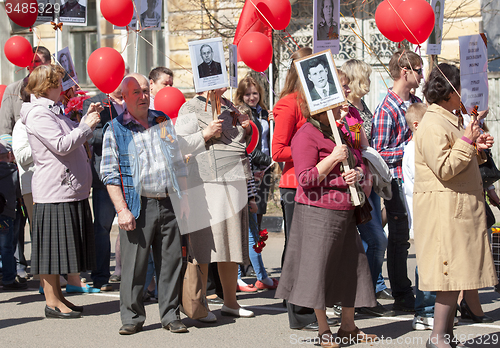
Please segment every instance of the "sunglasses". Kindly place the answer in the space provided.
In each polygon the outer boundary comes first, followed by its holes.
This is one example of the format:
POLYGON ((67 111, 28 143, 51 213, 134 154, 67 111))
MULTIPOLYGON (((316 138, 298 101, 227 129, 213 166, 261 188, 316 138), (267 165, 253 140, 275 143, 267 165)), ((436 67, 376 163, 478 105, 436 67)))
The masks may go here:
POLYGON ((422 75, 423 71, 423 68, 415 69, 411 69, 407 68, 408 70, 413 71, 419 75, 422 75))

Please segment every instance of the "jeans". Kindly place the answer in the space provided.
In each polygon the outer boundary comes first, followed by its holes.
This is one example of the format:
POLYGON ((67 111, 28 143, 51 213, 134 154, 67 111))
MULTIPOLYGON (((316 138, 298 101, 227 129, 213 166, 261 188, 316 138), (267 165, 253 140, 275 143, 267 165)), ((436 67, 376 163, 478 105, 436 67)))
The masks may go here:
POLYGON ((3 277, 2 280, 3 284, 12 284, 14 281, 17 273, 16 270, 16 262, 14 256, 14 219, 7 217, 3 215, 0 215, 0 254, 2 257, 2 273, 3 277))
POLYGON ((434 309, 436 297, 436 292, 432 291, 423 291, 419 290, 418 286, 419 282, 418 273, 418 267, 416 267, 415 270, 416 295, 415 306, 415 311, 417 316, 426 317, 434 317, 434 309))
POLYGON ((387 253, 387 268, 393 296, 396 299, 413 298, 413 293, 411 281, 408 277, 407 264, 408 251, 410 247, 409 238, 408 218, 405 203, 404 193, 402 185, 402 179, 393 179, 391 183, 392 193, 392 200, 384 200, 387 214, 389 231, 387 253))
MULTIPOLYGON (((257 217, 256 213, 249 213, 249 257, 257 278, 260 281, 268 277, 268 276, 263 263, 261 253, 257 253, 252 246, 258 242, 255 238, 259 233, 257 223, 257 217)), ((238 271, 238 279, 242 278, 241 277, 241 269, 239 266, 238 271)))
POLYGON ((116 214, 113 204, 106 189, 94 188, 92 196, 94 219, 94 228, 96 257, 96 268, 91 273, 91 277, 94 283, 94 286, 98 285, 99 287, 109 282, 110 272, 110 253, 111 249, 110 240, 110 232, 114 218, 116 214))
POLYGON ((360 235, 364 246, 373 283, 374 289, 378 292, 386 289, 385 282, 381 276, 383 263, 388 241, 382 226, 380 204, 380 198, 373 190, 368 198, 368 201, 373 208, 371 212, 372 219, 367 223, 357 226, 360 235), (382 280, 381 284, 379 284, 380 277, 382 280))

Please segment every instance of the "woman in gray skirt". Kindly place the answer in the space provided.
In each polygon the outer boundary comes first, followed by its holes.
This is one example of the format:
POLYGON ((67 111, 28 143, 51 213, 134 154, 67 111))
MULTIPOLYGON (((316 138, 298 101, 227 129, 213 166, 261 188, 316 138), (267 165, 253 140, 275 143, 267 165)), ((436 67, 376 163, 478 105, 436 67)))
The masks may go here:
MULTIPOLYGON (((311 117, 306 110, 302 110, 304 115, 308 115, 307 121, 297 132, 292 140, 291 148, 298 184, 291 233, 276 297, 285 299, 293 304, 314 309, 319 327, 319 338, 322 347, 338 347, 339 343, 368 342, 374 339, 376 335, 365 334, 356 327, 354 321, 354 307, 372 307, 376 305, 372 282, 367 260, 356 226, 354 207, 350 200, 348 186, 364 180, 364 165, 359 151, 344 144, 338 146, 334 143, 329 121, 326 112, 311 117), (332 334, 327 323, 326 308, 335 305, 342 305, 342 322, 336 338, 332 334), (341 163, 344 159, 348 160, 351 169, 341 173, 341 163)), ((333 109, 335 119, 340 119, 340 107, 333 109)))
POLYGON ((39 274, 46 300, 45 315, 49 318, 80 318, 83 307, 74 305, 64 298, 60 289, 59 274, 78 273, 95 267, 95 256, 92 217, 88 201, 92 181, 88 153, 83 144, 92 137, 92 132, 99 121, 100 104, 91 104, 87 114, 78 125, 62 114, 60 107, 56 104, 59 100, 64 69, 53 65, 43 65, 36 68, 30 75, 26 89, 31 95, 31 102, 23 104, 21 111, 21 121, 26 127, 36 169, 32 179, 32 192, 34 204, 33 212, 32 251, 32 274, 39 274))

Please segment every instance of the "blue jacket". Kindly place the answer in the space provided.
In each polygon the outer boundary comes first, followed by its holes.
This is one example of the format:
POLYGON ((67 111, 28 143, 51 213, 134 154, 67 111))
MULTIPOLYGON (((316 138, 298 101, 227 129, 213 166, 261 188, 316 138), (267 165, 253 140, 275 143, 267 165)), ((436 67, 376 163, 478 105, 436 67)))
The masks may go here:
MULTIPOLYGON (((136 219, 140 216, 141 204, 139 174, 139 164, 137 152, 133 140, 133 135, 132 131, 123 125, 123 114, 122 114, 106 124, 103 130, 103 134, 109 126, 112 128, 118 149, 118 159, 122 181, 124 195, 128 208, 136 219)), ((167 141, 161 142, 161 150, 167 161, 168 165, 168 171, 173 190, 180 198, 181 194, 176 175, 184 176, 188 173, 177 173, 178 169, 176 171, 173 161, 174 156, 173 151, 179 151, 174 129, 169 117, 162 112, 149 109, 149 114, 153 113, 154 118, 162 116, 166 118, 166 123, 167 133, 173 137, 174 142, 167 141)), ((161 127, 158 127, 156 130, 160 136, 161 127)), ((185 168, 184 164, 181 165, 185 168)))

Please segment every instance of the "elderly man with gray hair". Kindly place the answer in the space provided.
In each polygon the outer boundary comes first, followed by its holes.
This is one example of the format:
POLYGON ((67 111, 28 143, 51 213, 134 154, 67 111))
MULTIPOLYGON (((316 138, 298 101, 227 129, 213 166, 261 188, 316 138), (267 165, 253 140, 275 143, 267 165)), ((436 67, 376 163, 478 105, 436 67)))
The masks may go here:
POLYGON ((156 267, 159 307, 162 326, 166 329, 176 333, 189 331, 179 317, 179 296, 182 260, 181 249, 181 240, 177 219, 187 218, 189 211, 185 191, 187 171, 178 146, 177 139, 171 120, 162 112, 149 109, 150 97, 150 88, 148 79, 142 75, 134 73, 127 76, 122 83, 122 93, 128 109, 106 125, 103 143, 103 154, 101 166, 101 178, 107 189, 118 215, 121 250, 123 255, 120 294, 120 307, 122 326, 118 332, 123 335, 130 335, 142 330, 146 316, 143 300, 143 295, 149 251, 152 247, 156 267), (174 212, 174 206, 178 207, 178 217, 174 212))

